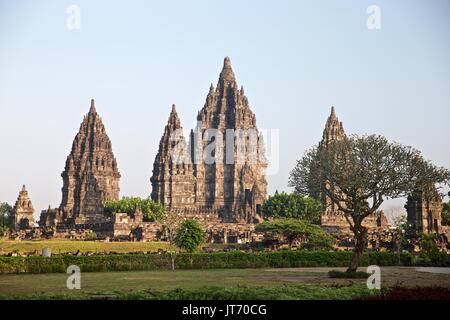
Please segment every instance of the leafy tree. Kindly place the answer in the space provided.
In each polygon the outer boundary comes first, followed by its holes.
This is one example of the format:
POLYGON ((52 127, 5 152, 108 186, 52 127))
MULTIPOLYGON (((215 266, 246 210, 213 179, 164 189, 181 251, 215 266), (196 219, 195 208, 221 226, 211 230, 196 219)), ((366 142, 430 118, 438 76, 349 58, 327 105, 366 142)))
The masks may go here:
POLYGON ((284 192, 280 193, 276 192, 275 195, 269 197, 262 205, 262 211, 265 217, 282 218, 292 218, 301 219, 319 224, 322 210, 322 206, 320 202, 310 197, 306 197, 296 193, 291 193, 289 194, 284 192))
POLYGON ((13 209, 12 206, 5 202, 1 202, 3 203, 0 203, 0 227, 4 227, 9 228, 11 225, 10 217, 13 209))
POLYGON ((180 226, 176 232, 174 238, 174 242, 179 248, 183 249, 188 252, 195 252, 198 248, 205 238, 205 233, 197 221, 193 219, 189 219, 182 222, 180 226))
POLYGON ((171 264, 172 270, 175 270, 175 261, 178 254, 178 250, 172 250, 173 246, 176 246, 175 239, 175 233, 179 228, 183 220, 183 218, 181 214, 174 211, 169 211, 162 220, 162 233, 163 237, 171 244, 171 249, 170 247, 168 251, 170 255, 171 259, 171 264))
POLYGON ((294 241, 299 241, 302 243, 302 247, 306 249, 331 249, 335 240, 319 226, 315 225, 303 220, 290 218, 288 219, 280 219, 261 223, 256 226, 255 231, 265 233, 265 237, 270 238, 281 238, 288 242, 290 249, 294 241))
POLYGON ((164 206, 160 203, 149 198, 144 199, 137 197, 124 197, 120 200, 114 201, 109 201, 105 203, 104 208, 106 213, 113 215, 116 213, 121 213, 134 214, 138 208, 142 211, 145 221, 154 221, 162 219, 165 215, 165 210, 164 206))
POLYGON ((441 215, 442 225, 446 225, 446 226, 450 225, 450 200, 448 203, 444 203, 441 215))
POLYGON ((392 232, 393 239, 392 239, 398 256, 399 262, 400 264, 400 254, 404 246, 408 244, 407 237, 408 234, 411 229, 411 225, 408 223, 407 218, 404 214, 394 220, 394 227, 395 227, 392 232))
POLYGON ((356 271, 367 243, 367 228, 362 225, 365 218, 377 211, 386 198, 396 198, 406 196, 415 190, 427 191, 432 187, 450 181, 450 172, 443 168, 438 168, 429 162, 425 161, 419 151, 399 144, 389 142, 382 136, 370 135, 372 136, 356 136, 333 142, 327 146, 320 145, 307 151, 303 158, 298 161, 290 176, 290 184, 298 193, 315 197, 325 194, 331 201, 342 212, 354 235, 355 241, 354 252, 347 271, 352 272, 356 271))

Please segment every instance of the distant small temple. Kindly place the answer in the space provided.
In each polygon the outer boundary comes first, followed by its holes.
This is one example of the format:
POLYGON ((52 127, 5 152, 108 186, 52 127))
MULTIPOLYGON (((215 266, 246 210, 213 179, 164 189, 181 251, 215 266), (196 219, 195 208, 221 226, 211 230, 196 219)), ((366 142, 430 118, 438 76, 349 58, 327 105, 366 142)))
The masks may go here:
POLYGON ((12 223, 12 230, 30 229, 35 227, 34 210, 32 203, 29 197, 28 192, 25 185, 23 185, 15 204, 13 208, 11 219, 12 223))

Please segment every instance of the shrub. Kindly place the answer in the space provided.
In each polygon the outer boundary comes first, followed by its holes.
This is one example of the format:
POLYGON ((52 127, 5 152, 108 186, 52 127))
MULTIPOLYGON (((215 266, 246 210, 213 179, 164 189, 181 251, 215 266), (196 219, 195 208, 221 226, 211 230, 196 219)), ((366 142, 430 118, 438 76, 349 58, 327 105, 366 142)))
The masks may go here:
POLYGON ((89 231, 91 232, 87 232, 85 235, 85 240, 89 241, 96 240, 97 238, 97 234, 95 232, 89 231))
POLYGON ((277 238, 281 238, 289 243, 290 247, 294 241, 300 241, 303 249, 332 249, 334 239, 319 226, 307 222, 307 221, 296 219, 277 219, 279 220, 268 221, 258 224, 255 229, 258 232, 264 232, 266 238, 270 239, 277 238))
POLYGON ((317 223, 320 221, 320 217, 322 210, 322 206, 320 201, 294 193, 289 194, 284 192, 280 193, 276 192, 275 195, 269 197, 263 204, 261 208, 264 216, 276 218, 290 218, 301 219, 317 223))
POLYGON ((175 245, 180 248, 188 252, 195 252, 198 248, 205 238, 205 234, 197 220, 191 219, 189 220, 185 220, 178 229, 175 234, 174 241, 175 245))
POLYGON ((399 285, 387 289, 383 289, 379 295, 364 296, 357 299, 359 300, 450 300, 450 289, 443 287, 403 287, 399 285))
POLYGON ((165 211, 164 207, 160 202, 154 201, 150 198, 143 199, 138 197, 124 197, 120 200, 114 201, 107 201, 104 206, 105 212, 110 215, 114 215, 116 213, 126 213, 130 215, 134 214, 138 208, 142 211, 145 221, 154 221, 162 219, 165 215, 165 211))
POLYGON ((329 277, 332 278, 354 279, 366 279, 371 275, 367 273, 360 271, 352 272, 332 270, 328 272, 329 277))
MULTIPOLYGON (((301 267, 346 267, 351 258, 352 252, 303 251, 294 251, 285 250, 276 252, 259 252, 253 253, 236 251, 211 253, 179 253, 174 265, 178 269, 207 269, 230 268, 278 268, 301 267)), ((51 257, 34 256, 26 257, 0 257, 0 273, 50 273, 54 272, 65 273, 69 265, 78 265, 82 272, 95 272, 136 270, 171 270, 171 256, 167 254, 131 254, 87 256, 55 255, 51 257)), ((397 254, 388 252, 384 253, 370 252, 363 255, 362 265, 393 266, 397 265, 420 266, 433 266, 433 261, 424 259, 421 255, 402 253, 400 263, 397 254)), ((445 259, 444 266, 450 266, 449 256, 445 254, 441 259, 445 259)))

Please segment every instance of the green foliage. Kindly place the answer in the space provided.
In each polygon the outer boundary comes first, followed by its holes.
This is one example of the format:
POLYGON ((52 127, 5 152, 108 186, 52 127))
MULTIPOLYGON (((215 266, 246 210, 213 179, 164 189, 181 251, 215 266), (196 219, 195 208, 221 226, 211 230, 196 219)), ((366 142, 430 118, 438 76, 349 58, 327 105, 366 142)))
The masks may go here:
POLYGON ((320 222, 320 216, 322 211, 322 207, 320 202, 310 197, 306 197, 293 192, 289 194, 284 192, 280 193, 276 192, 275 195, 269 197, 262 205, 262 211, 265 217, 282 218, 293 218, 300 219, 316 223, 320 222))
POLYGON ((95 232, 89 231, 91 232, 87 232, 85 235, 85 240, 89 241, 96 240, 97 238, 97 234, 95 232))
MULTIPOLYGON (((238 251, 211 253, 180 253, 176 260, 176 269, 216 269, 225 268, 229 269, 244 268, 284 268, 307 267, 346 267, 353 253, 345 251, 338 252, 320 251, 298 251, 283 250, 276 252, 242 252, 238 251)), ((172 268, 170 254, 131 254, 87 256, 56 255, 46 258, 41 256, 19 257, 0 257, 0 274, 9 273, 65 273, 69 265, 78 265, 82 272, 128 271, 149 270, 168 270, 172 268)), ((396 253, 371 251, 364 254, 361 261, 361 265, 366 266, 370 265, 387 266, 450 266, 450 256, 443 252, 439 253, 440 261, 433 261, 423 254, 400 253, 400 259, 396 253)))
POLYGON ((124 197, 120 200, 116 201, 109 201, 105 203, 104 208, 107 214, 113 215, 116 213, 126 213, 130 215, 135 213, 137 209, 141 210, 144 216, 144 221, 154 221, 162 219, 165 215, 165 211, 164 207, 161 203, 154 201, 150 198, 143 199, 138 197, 124 197))
POLYGON ((0 233, 7 231, 11 226, 10 216, 12 212, 13 209, 12 206, 5 202, 1 202, 0 205, 0 233))
POLYGON ((309 249, 332 249, 334 241, 332 237, 318 226, 305 221, 291 218, 292 219, 280 219, 261 223, 257 225, 255 229, 256 231, 265 233, 265 236, 269 238, 274 238, 281 237, 285 239, 290 246, 295 241, 300 241, 302 245, 302 248, 309 249))
POLYGON ((205 233, 199 224, 196 220, 190 219, 191 220, 186 220, 182 222, 180 226, 175 233, 174 240, 175 245, 180 248, 188 252, 195 252, 198 248, 205 238, 205 233))
POLYGON ((329 277, 332 278, 352 279, 366 279, 368 278, 370 274, 361 271, 351 272, 346 271, 344 272, 342 271, 332 270, 328 272, 329 277))
POLYGON ((427 234, 425 233, 421 235, 421 248, 424 254, 432 254, 440 251, 439 250, 439 249, 436 242, 438 239, 438 234, 434 233, 429 233, 427 234))
MULTIPOLYGON (((264 286, 239 286, 235 287, 221 286, 207 286, 195 288, 178 288, 167 290, 154 289, 154 288, 136 291, 123 289, 112 292, 105 292, 105 296, 109 296, 119 300, 228 300, 318 300, 322 299, 327 300, 340 300, 353 299, 361 297, 370 298, 375 294, 364 285, 360 284, 356 284, 348 286, 330 287, 318 285, 304 284, 299 285, 288 285, 268 287, 264 286)), ((55 300, 78 299, 87 300, 92 299, 92 292, 81 290, 71 290, 77 292, 65 293, 46 293, 42 292, 30 294, 22 294, 16 295, 12 294, 0 295, 0 300, 4 299, 27 300, 55 300)), ((102 295, 102 291, 96 294, 102 295)))
POLYGON ((2 226, 0 226, 0 236, 4 236, 10 229, 8 226, 4 225, 2 226))
POLYGON ((442 225, 450 226, 450 200, 448 203, 444 203, 441 215, 442 219, 442 225))

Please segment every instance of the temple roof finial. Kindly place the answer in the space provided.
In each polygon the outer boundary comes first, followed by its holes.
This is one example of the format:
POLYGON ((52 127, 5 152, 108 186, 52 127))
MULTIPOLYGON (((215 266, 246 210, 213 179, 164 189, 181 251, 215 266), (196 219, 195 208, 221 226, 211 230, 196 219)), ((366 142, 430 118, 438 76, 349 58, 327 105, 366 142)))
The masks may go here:
POLYGON ((91 99, 90 108, 90 112, 96 112, 95 105, 95 100, 93 99, 91 99))
POLYGON ((173 113, 177 112, 176 111, 176 105, 174 104, 172 104, 171 111, 173 113))
POLYGON ((232 82, 236 81, 234 73, 231 66, 231 61, 229 57, 228 56, 224 58, 224 62, 222 71, 221 71, 219 80, 234 81, 232 82))
POLYGON ((224 59, 224 68, 231 68, 231 60, 227 55, 224 59))

